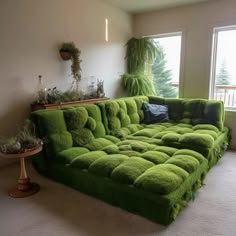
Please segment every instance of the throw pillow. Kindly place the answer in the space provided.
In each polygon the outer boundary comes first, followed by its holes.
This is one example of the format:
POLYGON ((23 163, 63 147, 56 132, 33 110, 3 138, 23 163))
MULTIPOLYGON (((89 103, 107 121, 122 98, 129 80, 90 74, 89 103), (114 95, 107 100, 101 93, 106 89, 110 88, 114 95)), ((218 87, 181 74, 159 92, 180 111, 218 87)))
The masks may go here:
POLYGON ((142 122, 142 123, 149 124, 159 122, 164 122, 169 120, 168 113, 168 107, 164 105, 151 104, 146 102, 144 103, 143 103, 142 107, 144 114, 144 118, 142 122))

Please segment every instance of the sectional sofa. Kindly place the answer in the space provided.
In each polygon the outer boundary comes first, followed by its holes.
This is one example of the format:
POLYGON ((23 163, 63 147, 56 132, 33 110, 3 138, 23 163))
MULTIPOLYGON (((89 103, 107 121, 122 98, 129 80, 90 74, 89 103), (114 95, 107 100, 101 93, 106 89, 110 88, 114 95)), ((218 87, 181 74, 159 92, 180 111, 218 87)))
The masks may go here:
POLYGON ((65 107, 60 109, 35 111, 30 116, 36 126, 39 137, 44 139, 44 150, 42 154, 35 157, 33 161, 35 168, 42 174, 57 181, 116 206, 145 217, 155 222, 166 225, 172 222, 202 184, 205 176, 208 171, 223 154, 228 145, 228 130, 224 125, 224 110, 222 102, 199 99, 166 99, 158 97, 137 96, 104 101, 94 104, 65 107), (145 101, 154 104, 164 105, 168 107, 169 122, 146 124, 142 123, 144 116, 142 106, 145 101))

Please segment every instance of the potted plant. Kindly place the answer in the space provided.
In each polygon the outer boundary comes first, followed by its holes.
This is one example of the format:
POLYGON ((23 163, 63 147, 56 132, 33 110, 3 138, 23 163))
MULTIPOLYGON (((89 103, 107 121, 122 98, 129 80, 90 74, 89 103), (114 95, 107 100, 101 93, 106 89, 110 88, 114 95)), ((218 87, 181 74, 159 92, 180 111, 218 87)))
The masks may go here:
POLYGON ((37 149, 42 147, 43 144, 42 141, 35 136, 34 127, 31 122, 27 121, 24 127, 16 136, 6 139, 1 139, 0 142, 0 152, 3 154, 21 154, 27 152, 33 151, 37 149))
POLYGON ((133 37, 128 41, 126 45, 127 49, 126 50, 126 55, 125 59, 127 60, 127 66, 128 72, 122 75, 122 82, 124 87, 128 92, 130 96, 139 95, 154 95, 154 91, 152 78, 151 73, 151 66, 154 60, 159 54, 159 48, 154 40, 146 37, 138 39, 133 37))
POLYGON ((80 62, 81 64, 82 60, 80 60, 80 57, 81 51, 75 46, 74 42, 68 42, 62 44, 60 50, 60 54, 63 60, 70 60, 72 61, 71 68, 72 75, 75 80, 77 85, 81 79, 81 69, 80 62))

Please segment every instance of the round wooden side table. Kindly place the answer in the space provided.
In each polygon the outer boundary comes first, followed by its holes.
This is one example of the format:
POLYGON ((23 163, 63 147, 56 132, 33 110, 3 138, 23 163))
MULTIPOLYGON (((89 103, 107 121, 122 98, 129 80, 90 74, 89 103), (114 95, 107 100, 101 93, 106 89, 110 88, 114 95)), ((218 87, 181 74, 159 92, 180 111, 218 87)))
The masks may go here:
POLYGON ((5 158, 16 158, 20 159, 20 175, 18 179, 17 186, 9 190, 8 193, 11 197, 20 198, 30 196, 36 193, 40 190, 40 186, 36 183, 34 183, 30 182, 30 178, 28 177, 25 165, 25 160, 24 158, 34 155, 42 151, 42 146, 41 146, 36 149, 31 150, 23 153, 12 154, 2 153, 0 151, 0 157, 5 158))

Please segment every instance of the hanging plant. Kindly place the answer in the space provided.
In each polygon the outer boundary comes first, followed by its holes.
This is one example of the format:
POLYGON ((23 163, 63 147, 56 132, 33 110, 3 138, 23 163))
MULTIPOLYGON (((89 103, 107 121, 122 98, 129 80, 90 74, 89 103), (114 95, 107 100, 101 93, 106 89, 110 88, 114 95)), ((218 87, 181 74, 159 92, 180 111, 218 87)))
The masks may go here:
POLYGON ((153 85, 150 80, 145 77, 144 75, 140 74, 129 74, 127 73, 122 76, 122 82, 127 91, 130 96, 141 95, 146 95, 146 96, 155 94, 154 93, 154 89, 153 85))
POLYGON ((81 51, 77 48, 73 42, 68 42, 70 43, 63 43, 60 49, 60 54, 63 60, 70 60, 72 61, 71 68, 72 75, 76 82, 76 83, 78 87, 78 84, 81 79, 81 69, 80 62, 81 64, 82 60, 80 60, 80 57, 81 51))
POLYGON ((148 68, 153 62, 155 58, 159 55, 159 51, 158 46, 154 40, 146 37, 138 39, 133 37, 129 40, 128 41, 126 45, 127 49, 126 51, 126 55, 125 59, 127 59, 128 71, 128 73, 132 74, 133 73, 145 73, 148 68))
POLYGON ((151 67, 156 57, 159 56, 159 48, 154 40, 146 37, 139 39, 133 37, 127 42, 126 47, 127 47, 125 59, 127 60, 127 65, 128 73, 125 73, 122 77, 123 86, 128 92, 130 96, 139 95, 153 95, 155 94, 152 77, 151 71, 151 67))

